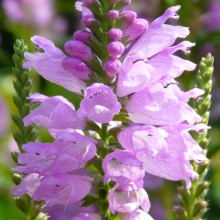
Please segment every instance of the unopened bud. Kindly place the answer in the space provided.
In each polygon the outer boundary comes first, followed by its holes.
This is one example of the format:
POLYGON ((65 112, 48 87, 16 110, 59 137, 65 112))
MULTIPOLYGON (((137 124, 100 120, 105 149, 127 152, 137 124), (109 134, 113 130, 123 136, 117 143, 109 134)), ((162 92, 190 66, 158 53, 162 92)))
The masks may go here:
POLYGON ((108 52, 109 56, 113 58, 117 58, 121 56, 121 55, 124 51, 125 47, 120 41, 116 41, 109 43, 107 47, 108 52))
POLYGON ((73 35, 73 39, 76 40, 81 41, 85 43, 86 43, 90 42, 92 34, 92 33, 86 30, 80 30, 76 31, 73 35))
POLYGON ((108 75, 108 76, 112 78, 115 77, 115 76, 120 69, 121 67, 121 62, 117 59, 109 59, 108 61, 104 63, 103 68, 104 66, 104 69, 108 75))
POLYGON ((144 31, 148 28, 148 24, 147 20, 143 19, 139 19, 139 18, 135 20, 130 24, 125 27, 123 31, 123 37, 128 37, 128 41, 131 41, 135 39, 140 36, 140 35, 144 33, 144 31))
POLYGON ((116 41, 120 40, 122 36, 122 31, 118 28, 114 28, 112 29, 108 32, 108 36, 111 40, 116 41))
POLYGON ((208 181, 204 181, 200 183, 197 188, 195 194, 196 199, 198 197, 202 195, 200 194, 206 194, 207 190, 209 186, 209 182, 208 181))
POLYGON ((65 57, 62 62, 62 65, 64 69, 69 71, 70 72, 78 78, 82 80, 86 80, 89 79, 89 75, 92 73, 91 71, 83 61, 78 58, 74 57, 65 57))
POLYGON ((137 16, 136 12, 128 10, 126 11, 124 11, 120 13, 120 17, 127 23, 128 23, 128 24, 133 22, 137 17, 137 16))
POLYGON ((197 216, 198 214, 208 206, 208 203, 204 200, 201 201, 195 204, 193 211, 193 217, 197 216))
POLYGON ((86 27, 90 27, 95 23, 93 22, 97 22, 96 21, 95 17, 91 14, 86 14, 88 15, 84 15, 81 20, 81 24, 86 27))
POLYGON ((108 11, 107 15, 109 19, 111 19, 113 21, 117 20, 119 16, 119 11, 117 10, 112 10, 108 11))
POLYGON ((81 59, 85 61, 89 59, 92 55, 92 51, 91 50, 87 45, 80 41, 74 40, 69 40, 71 41, 67 41, 64 46, 65 51, 70 55, 81 59))

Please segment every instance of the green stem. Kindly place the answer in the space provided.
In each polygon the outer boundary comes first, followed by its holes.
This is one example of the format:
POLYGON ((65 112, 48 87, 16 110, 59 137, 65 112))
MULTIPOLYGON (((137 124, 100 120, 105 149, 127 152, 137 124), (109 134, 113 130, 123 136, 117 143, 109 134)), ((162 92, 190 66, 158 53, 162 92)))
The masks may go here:
MULTIPOLYGON (((207 210, 207 205, 209 204, 205 201, 205 197, 207 193, 209 185, 208 181, 204 180, 208 170, 209 162, 205 162, 202 164, 197 164, 193 161, 192 163, 195 173, 196 171, 199 175, 198 179, 192 181, 192 185, 190 189, 187 189, 183 182, 178 189, 178 191, 180 198, 180 203, 176 211, 177 219, 184 220, 194 220, 201 219, 207 210)), ((197 87, 205 91, 204 95, 199 100, 194 102, 194 108, 201 117, 204 124, 208 124, 209 115, 209 111, 211 103, 211 95, 210 95, 212 87, 212 82, 213 66, 214 58, 209 54, 205 59, 204 57, 200 63, 200 69, 196 79, 197 87)), ((207 137, 207 131, 203 131, 198 134, 193 134, 195 141, 203 148, 205 156, 206 155, 208 143, 209 143, 209 139, 207 137)))
MULTIPOLYGON (((30 91, 32 86, 32 80, 30 79, 30 75, 29 71, 23 68, 23 63, 25 59, 24 57, 24 53, 27 52, 27 47, 22 40, 16 40, 14 47, 14 52, 13 59, 15 66, 13 69, 13 72, 15 76, 15 81, 13 82, 16 94, 13 98, 18 111, 18 113, 12 115, 12 119, 17 126, 17 130, 13 132, 14 138, 17 143, 20 152, 12 152, 11 155, 14 161, 18 164, 17 158, 20 153, 24 153, 22 146, 24 144, 35 140, 37 135, 36 131, 35 131, 33 126, 24 127, 23 118, 30 113, 30 106, 26 98, 26 97, 30 95, 30 91)), ((27 194, 18 198, 15 198, 15 202, 17 206, 25 215, 25 219, 30 220, 35 219, 40 212, 41 205, 36 205, 27 194)), ((12 179, 17 186, 20 183, 23 177, 22 175, 16 174, 12 174, 12 179)))

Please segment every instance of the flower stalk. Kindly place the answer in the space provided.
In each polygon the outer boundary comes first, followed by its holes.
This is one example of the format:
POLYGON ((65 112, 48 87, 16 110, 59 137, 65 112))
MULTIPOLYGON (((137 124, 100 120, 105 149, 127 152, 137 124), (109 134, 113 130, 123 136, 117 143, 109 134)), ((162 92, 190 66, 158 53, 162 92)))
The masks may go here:
MULTIPOLYGON (((205 199, 206 194, 207 194, 210 182, 204 179, 208 171, 209 161, 206 161, 200 164, 193 162, 193 166, 196 173, 197 172, 199 176, 196 180, 192 181, 192 185, 190 189, 187 189, 183 182, 179 188, 178 186, 178 191, 180 198, 180 205, 174 207, 174 211, 175 211, 178 219, 183 220, 197 220, 202 218, 206 212, 208 207, 208 203, 205 199)), ((214 59, 209 53, 206 57, 201 60, 199 67, 199 71, 196 77, 196 86, 201 89, 204 89, 204 95, 196 101, 193 102, 193 106, 196 111, 202 118, 201 122, 207 125, 209 120, 210 107, 211 103, 212 78, 212 76, 214 69, 213 67, 214 59)), ((207 136, 207 131, 202 131, 199 133, 194 133, 194 138, 198 144, 202 147, 202 148, 206 156, 209 139, 207 136)))
MULTIPOLYGON (((23 118, 30 113, 30 106, 26 98, 30 93, 32 85, 32 81, 30 77, 30 73, 29 70, 23 68, 23 63, 25 59, 24 54, 28 49, 27 45, 24 44, 23 40, 16 40, 14 47, 14 52, 13 59, 15 66, 12 70, 15 77, 15 81, 13 83, 16 93, 13 97, 14 103, 17 107, 18 113, 12 115, 12 119, 17 126, 17 130, 13 132, 13 135, 18 147, 20 152, 11 152, 11 155, 14 161, 18 164, 18 156, 25 151, 22 149, 22 145, 26 143, 35 141, 36 137, 37 137, 37 133, 34 128, 34 124, 26 127, 24 125, 23 118)), ((24 213, 26 220, 33 220, 39 215, 42 204, 41 202, 32 201, 31 197, 29 195, 25 195, 20 197, 15 198, 15 203, 18 208, 24 213)), ((21 182, 24 176, 17 173, 13 173, 12 178, 13 182, 17 185, 21 182)))

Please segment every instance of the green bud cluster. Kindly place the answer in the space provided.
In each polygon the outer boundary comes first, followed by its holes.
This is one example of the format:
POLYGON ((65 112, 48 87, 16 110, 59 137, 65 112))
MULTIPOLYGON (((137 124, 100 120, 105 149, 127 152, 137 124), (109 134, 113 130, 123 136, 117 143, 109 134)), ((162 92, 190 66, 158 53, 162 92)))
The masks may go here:
MULTIPOLYGON (((12 119, 17 126, 17 131, 14 132, 14 138, 16 141, 19 148, 20 152, 24 152, 23 151, 21 147, 23 143, 24 144, 35 140, 37 135, 33 127, 34 126, 25 127, 23 122, 23 118, 30 112, 30 106, 26 98, 26 97, 30 95, 30 91, 32 86, 32 81, 30 78, 30 74, 28 70, 22 68, 24 67, 22 67, 24 60, 24 54, 27 50, 28 49, 26 45, 25 45, 23 41, 17 40, 15 43, 14 48, 14 52, 13 59, 15 66, 12 70, 15 77, 15 81, 13 83, 16 93, 15 97, 14 95, 13 97, 14 103, 18 109, 18 113, 12 115, 12 119)), ((13 155, 13 159, 17 162, 15 157, 13 155)))
MULTIPOLYGON (((24 54, 28 49, 22 40, 16 40, 14 47, 14 52, 13 59, 15 66, 12 70, 15 77, 15 79, 13 83, 16 93, 13 97, 14 103, 16 105, 18 112, 12 115, 12 119, 17 126, 17 130, 12 133, 17 144, 20 152, 12 152, 11 155, 12 159, 18 164, 18 160, 17 159, 19 154, 24 152, 22 148, 22 145, 29 142, 33 142, 37 137, 37 133, 32 125, 27 127, 24 126, 23 119, 26 115, 30 113, 30 106, 26 98, 26 97, 30 95, 30 91, 32 86, 32 80, 30 79, 30 75, 29 71, 23 68, 24 54)), ((16 206, 22 211, 25 216, 25 219, 30 220, 34 220, 39 216, 42 203, 40 202, 33 201, 29 195, 25 195, 18 198, 14 198, 16 206)), ((12 177, 14 184, 18 185, 22 181, 23 175, 16 173, 12 173, 11 177, 12 177)))
MULTIPOLYGON (((198 179, 192 181, 192 187, 189 189, 186 188, 183 183, 177 188, 180 199, 180 204, 174 207, 174 212, 176 213, 177 219, 182 220, 200 220, 203 216, 207 210, 208 202, 204 200, 211 182, 204 180, 208 170, 209 164, 208 160, 201 164, 192 163, 194 169, 199 175, 198 179)), ((211 103, 211 99, 212 79, 212 75, 214 70, 213 66, 214 60, 212 56, 209 53, 206 58, 202 58, 200 65, 199 71, 196 77, 196 81, 197 87, 204 90, 204 95, 198 100, 193 103, 195 111, 202 117, 202 123, 208 124, 209 116, 210 112, 209 111, 211 103)), ((195 140, 203 149, 205 154, 206 154, 209 141, 207 137, 207 131, 202 131, 197 134, 192 134, 195 140)))

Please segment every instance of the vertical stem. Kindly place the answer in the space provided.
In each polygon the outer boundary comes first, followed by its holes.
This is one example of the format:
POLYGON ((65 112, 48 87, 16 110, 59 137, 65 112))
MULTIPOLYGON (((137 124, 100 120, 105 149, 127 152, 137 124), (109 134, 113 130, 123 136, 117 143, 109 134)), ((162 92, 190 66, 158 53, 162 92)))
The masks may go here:
MULTIPOLYGON (((194 171, 198 173, 199 175, 198 179, 192 181, 192 185, 189 191, 182 183, 178 190, 180 197, 180 205, 176 209, 177 219, 184 220, 194 220, 201 219, 207 210, 208 203, 204 200, 207 193, 209 185, 209 182, 204 179, 208 170, 209 162, 205 162, 202 164, 197 164, 193 162, 194 171)), ((202 123, 208 124, 209 114, 209 110, 211 103, 211 95, 210 95, 212 87, 212 81, 213 65, 214 59, 209 53, 205 59, 204 57, 200 63, 200 69, 196 79, 197 87, 204 90, 204 94, 203 97, 193 103, 195 109, 202 119, 202 123)), ((194 134, 193 136, 195 140, 203 149, 205 155, 206 153, 209 140, 207 137, 207 131, 203 131, 198 134, 194 134)))

